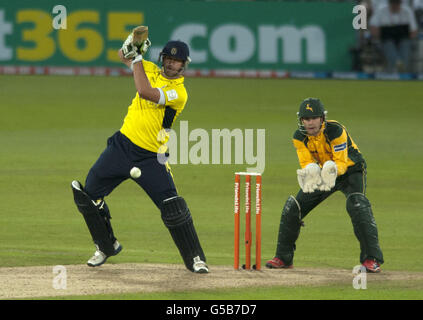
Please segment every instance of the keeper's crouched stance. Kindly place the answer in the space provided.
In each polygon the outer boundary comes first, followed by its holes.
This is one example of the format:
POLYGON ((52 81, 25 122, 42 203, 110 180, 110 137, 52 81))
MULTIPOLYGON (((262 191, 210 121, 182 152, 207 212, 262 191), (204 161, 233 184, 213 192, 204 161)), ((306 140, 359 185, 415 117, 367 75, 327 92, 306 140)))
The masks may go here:
POLYGON ((299 124, 299 129, 295 132, 293 141, 302 169, 297 170, 298 181, 301 188, 297 195, 288 198, 283 209, 280 223, 276 253, 275 257, 266 263, 267 268, 292 268, 296 241, 299 236, 303 220, 310 211, 336 191, 342 191, 346 197, 346 209, 351 219, 354 233, 360 244, 360 262, 368 272, 380 272, 380 266, 383 262, 383 255, 379 246, 377 226, 372 211, 370 202, 365 195, 366 187, 366 164, 358 148, 344 127, 338 122, 325 119, 326 115, 323 105, 319 99, 310 98, 303 101, 298 112, 299 124))
POLYGON ((146 35, 149 29, 143 26, 135 29, 125 42, 119 52, 120 60, 133 70, 135 86, 137 91, 120 130, 108 139, 106 148, 88 173, 84 187, 79 181, 73 181, 71 185, 75 202, 85 221, 96 247, 93 257, 88 260, 87 264, 93 267, 100 266, 110 257, 119 253, 122 249, 113 232, 109 209, 104 199, 122 182, 131 178, 145 191, 160 211, 161 217, 181 255, 187 269, 196 273, 208 273, 206 259, 194 226, 191 213, 184 199, 178 195, 168 163, 164 161, 167 142, 169 138, 168 131, 176 118, 184 108, 188 97, 184 84, 183 73, 190 60, 188 46, 182 41, 169 41, 160 54, 161 69, 153 63, 143 60, 142 56, 151 44, 146 35))

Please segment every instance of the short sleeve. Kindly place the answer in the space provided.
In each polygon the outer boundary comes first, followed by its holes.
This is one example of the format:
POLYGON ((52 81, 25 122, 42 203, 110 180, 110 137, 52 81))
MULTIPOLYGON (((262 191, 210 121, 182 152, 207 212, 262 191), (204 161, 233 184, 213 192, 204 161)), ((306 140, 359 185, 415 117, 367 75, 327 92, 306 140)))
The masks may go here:
POLYGON ((184 108, 187 101, 187 94, 186 90, 184 86, 179 85, 174 87, 170 86, 168 87, 162 88, 164 95, 165 101, 165 105, 174 109, 178 111, 182 111, 183 107, 184 108))

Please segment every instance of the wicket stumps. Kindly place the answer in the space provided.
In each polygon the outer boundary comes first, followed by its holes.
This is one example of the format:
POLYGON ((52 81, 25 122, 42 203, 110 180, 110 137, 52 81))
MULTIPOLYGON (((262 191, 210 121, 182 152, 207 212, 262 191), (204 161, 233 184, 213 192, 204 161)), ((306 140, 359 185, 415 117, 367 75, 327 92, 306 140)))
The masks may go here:
POLYGON ((255 204, 256 208, 256 235, 255 250, 256 248, 255 256, 256 262, 252 269, 261 270, 261 202, 262 177, 260 173, 236 172, 235 175, 235 207, 234 214, 235 218, 234 239, 234 269, 239 270, 240 238, 240 200, 241 180, 241 176, 245 176, 245 216, 246 220, 245 233, 245 265, 242 266, 243 269, 250 270, 251 268, 251 247, 252 243, 251 220, 251 177, 255 175, 256 183, 256 200, 255 204))

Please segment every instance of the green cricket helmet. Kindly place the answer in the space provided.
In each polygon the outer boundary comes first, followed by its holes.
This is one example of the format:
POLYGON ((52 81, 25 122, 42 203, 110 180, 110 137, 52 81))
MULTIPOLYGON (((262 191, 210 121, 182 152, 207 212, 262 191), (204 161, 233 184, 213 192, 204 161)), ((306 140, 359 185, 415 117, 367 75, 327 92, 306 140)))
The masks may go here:
POLYGON ((299 112, 297 112, 298 124, 299 129, 302 133, 306 134, 307 132, 302 123, 302 119, 305 118, 310 118, 321 117, 324 123, 326 120, 327 111, 324 108, 324 106, 320 99, 316 98, 308 98, 304 100, 303 100, 301 104, 300 105, 299 112))

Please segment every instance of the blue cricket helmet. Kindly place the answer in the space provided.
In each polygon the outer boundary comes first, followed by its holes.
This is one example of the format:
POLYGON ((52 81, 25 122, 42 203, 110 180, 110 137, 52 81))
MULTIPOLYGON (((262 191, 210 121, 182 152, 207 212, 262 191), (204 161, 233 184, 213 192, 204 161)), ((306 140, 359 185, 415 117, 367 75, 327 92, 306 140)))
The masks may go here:
POLYGON ((171 40, 170 42, 169 40, 160 53, 159 57, 159 61, 162 62, 163 55, 164 56, 168 56, 185 62, 185 64, 186 64, 192 61, 191 60, 189 56, 189 50, 188 46, 185 42, 177 40, 171 40))

